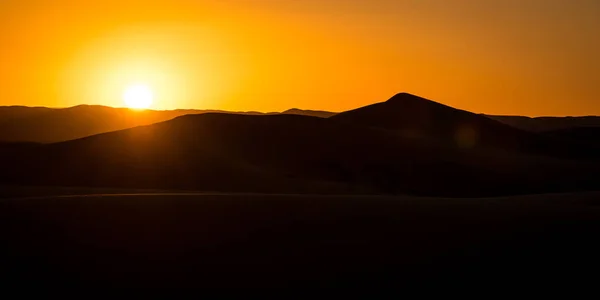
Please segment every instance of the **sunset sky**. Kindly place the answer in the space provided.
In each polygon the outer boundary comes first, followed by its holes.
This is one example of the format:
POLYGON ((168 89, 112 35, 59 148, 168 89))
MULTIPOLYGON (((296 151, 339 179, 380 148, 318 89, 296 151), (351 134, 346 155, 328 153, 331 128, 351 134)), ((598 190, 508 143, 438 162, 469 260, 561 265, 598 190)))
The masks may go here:
POLYGON ((469 111, 494 114, 549 115, 600 115, 600 0, 236 0, 102 0, 0 0, 0 105, 19 105, 63 107, 84 104, 123 106, 122 92, 132 85, 143 84, 153 89, 155 109, 191 108, 236 110, 281 111, 292 107, 341 111, 385 100, 397 92, 405 91, 469 111))

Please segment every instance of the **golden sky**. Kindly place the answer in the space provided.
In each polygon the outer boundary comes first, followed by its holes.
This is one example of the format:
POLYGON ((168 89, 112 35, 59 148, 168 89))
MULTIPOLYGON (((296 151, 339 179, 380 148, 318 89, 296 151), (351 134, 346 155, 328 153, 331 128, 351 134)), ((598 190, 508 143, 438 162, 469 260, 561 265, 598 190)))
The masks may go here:
POLYGON ((495 114, 550 115, 600 115, 600 0, 369 0, 101 0, 0 0, 0 105, 21 105, 63 107, 84 104, 123 106, 122 93, 129 85, 143 83, 151 87, 155 94, 153 109, 189 108, 237 110, 279 111, 294 107, 340 111, 385 100, 397 92, 405 91, 470 111, 495 114))

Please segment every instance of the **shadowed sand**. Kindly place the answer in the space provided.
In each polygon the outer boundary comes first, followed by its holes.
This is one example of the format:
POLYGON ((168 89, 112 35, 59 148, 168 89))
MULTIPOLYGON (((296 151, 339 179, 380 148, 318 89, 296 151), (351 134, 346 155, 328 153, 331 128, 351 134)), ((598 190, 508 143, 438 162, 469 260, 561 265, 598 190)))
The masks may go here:
POLYGON ((326 286, 399 288, 416 283, 462 285, 483 284, 546 283, 585 279, 586 274, 599 266, 597 253, 600 249, 594 238, 600 230, 600 193, 542 195, 503 198, 455 199, 376 196, 234 195, 164 194, 98 195, 0 200, 0 233, 4 241, 0 254, 2 283, 27 282, 33 285, 72 285, 87 284, 129 287, 297 287, 326 286))

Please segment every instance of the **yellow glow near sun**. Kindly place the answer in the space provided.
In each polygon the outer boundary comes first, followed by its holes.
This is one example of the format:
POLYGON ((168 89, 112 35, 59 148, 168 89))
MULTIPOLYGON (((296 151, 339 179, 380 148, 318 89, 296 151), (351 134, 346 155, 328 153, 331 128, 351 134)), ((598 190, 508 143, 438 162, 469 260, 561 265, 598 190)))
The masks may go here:
POLYGON ((123 93, 123 99, 126 106, 133 109, 147 109, 152 105, 153 101, 153 93, 151 89, 146 85, 141 84, 131 85, 132 86, 127 87, 123 93))

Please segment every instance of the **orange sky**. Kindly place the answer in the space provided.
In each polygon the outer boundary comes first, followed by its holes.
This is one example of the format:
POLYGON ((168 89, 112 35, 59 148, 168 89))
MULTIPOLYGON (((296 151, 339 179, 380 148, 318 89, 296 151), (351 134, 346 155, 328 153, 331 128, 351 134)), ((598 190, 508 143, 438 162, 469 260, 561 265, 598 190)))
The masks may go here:
POLYGON ((600 115, 600 2, 596 0, 489 0, 301 0, 213 0, 117 0, 1 0, 0 5, 0 105, 31 105, 60 107, 87 104, 123 106, 121 95, 128 84, 143 83, 151 86, 155 94, 154 109, 184 108, 279 111, 294 107, 340 111, 385 100, 399 91, 411 92, 449 105, 477 112, 498 114, 549 115, 600 115))

